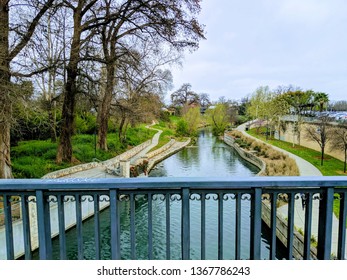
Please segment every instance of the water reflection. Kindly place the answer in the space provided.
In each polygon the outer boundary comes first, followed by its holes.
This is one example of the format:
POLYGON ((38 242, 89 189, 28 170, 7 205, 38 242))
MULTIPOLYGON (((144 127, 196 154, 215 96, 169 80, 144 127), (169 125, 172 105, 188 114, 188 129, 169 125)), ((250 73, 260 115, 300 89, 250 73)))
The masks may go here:
POLYGON ((216 177, 243 176, 254 176, 259 170, 258 168, 239 157, 233 148, 227 146, 224 142, 213 136, 211 130, 202 130, 199 135, 198 141, 196 147, 187 148, 163 161, 156 169, 151 171, 149 176, 156 177, 216 177))

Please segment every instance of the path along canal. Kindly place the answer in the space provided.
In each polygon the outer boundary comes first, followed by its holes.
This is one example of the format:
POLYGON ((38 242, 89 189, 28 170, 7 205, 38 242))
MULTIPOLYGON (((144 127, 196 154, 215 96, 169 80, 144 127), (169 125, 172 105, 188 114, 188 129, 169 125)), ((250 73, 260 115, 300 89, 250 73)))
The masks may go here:
MULTIPOLYGON (((156 168, 150 172, 150 177, 203 177, 254 176, 259 172, 258 168, 240 158, 235 150, 213 136, 209 129, 200 130, 197 145, 193 147, 188 147, 158 164, 156 168)), ((166 215, 165 208, 166 202, 158 197, 153 203, 153 259, 166 259, 166 215)), ((214 199, 216 195, 211 194, 206 196, 206 260, 218 259, 218 202, 214 199)), ((148 213, 147 200, 141 196, 135 202, 135 223, 136 259, 147 259, 148 253, 147 248, 148 228, 147 217, 148 213)), ((224 236, 223 248, 224 254, 224 259, 234 259, 235 229, 235 200, 229 199, 223 202, 224 236)), ((181 259, 181 241, 180 237, 181 231, 181 202, 173 199, 170 203, 170 255, 171 259, 181 259)), ((200 259, 201 252, 200 243, 201 234, 200 229, 201 214, 200 201, 191 199, 191 259, 200 259)), ((128 201, 122 201, 120 205, 121 209, 121 254, 123 259, 130 259, 130 205, 128 201)), ((241 229, 241 259, 249 259, 250 220, 249 216, 250 206, 250 201, 246 199, 242 200, 241 229)), ((109 208, 100 213, 101 251, 102 259, 110 259, 110 229, 109 225, 110 215, 109 208)), ((94 235, 94 222, 92 218, 83 223, 84 258, 93 259, 95 254, 94 235)), ((77 259, 77 251, 76 230, 72 229, 66 234, 67 254, 68 259, 77 259)), ((269 253, 268 239, 269 235, 264 228, 262 235, 262 259, 268 259, 269 253)), ((57 238, 53 243, 53 251, 59 252, 59 242, 57 238)), ((58 252, 53 258, 59 258, 58 252)), ((281 251, 277 255, 281 258, 281 251)))

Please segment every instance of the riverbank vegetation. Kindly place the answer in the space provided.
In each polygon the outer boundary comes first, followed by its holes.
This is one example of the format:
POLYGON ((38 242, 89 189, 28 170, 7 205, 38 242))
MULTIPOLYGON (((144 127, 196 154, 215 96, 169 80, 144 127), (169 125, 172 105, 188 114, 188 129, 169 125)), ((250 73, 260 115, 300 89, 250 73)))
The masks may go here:
POLYGON ((236 143, 242 148, 252 153, 261 159, 266 163, 266 167, 264 172, 261 176, 299 176, 299 170, 294 160, 281 152, 276 150, 269 145, 253 139, 242 134, 242 132, 233 130, 227 133, 234 138, 236 143))
POLYGON ((266 140, 266 129, 267 128, 263 127, 259 129, 255 128, 249 130, 248 133, 253 136, 263 141, 265 141, 269 144, 280 148, 296 155, 304 159, 309 162, 313 165, 325 176, 335 176, 344 175, 343 170, 344 163, 341 161, 329 155, 325 155, 325 160, 327 164, 321 166, 321 152, 305 147, 298 145, 294 145, 291 143, 275 139, 273 137, 269 137, 266 140))
POLYGON ((39 178, 48 173, 75 165, 85 163, 91 162, 95 160, 106 160, 116 156, 135 146, 140 144, 153 137, 156 131, 146 128, 143 124, 135 127, 127 129, 126 136, 126 140, 122 142, 119 141, 119 136, 117 132, 111 132, 108 136, 108 151, 104 151, 96 148, 96 137, 92 134, 78 134, 73 136, 72 140, 74 159, 72 163, 57 163, 55 159, 57 144, 48 140, 38 140, 22 141, 18 142, 17 146, 13 147, 11 152, 13 167, 12 165, 14 178, 39 178))

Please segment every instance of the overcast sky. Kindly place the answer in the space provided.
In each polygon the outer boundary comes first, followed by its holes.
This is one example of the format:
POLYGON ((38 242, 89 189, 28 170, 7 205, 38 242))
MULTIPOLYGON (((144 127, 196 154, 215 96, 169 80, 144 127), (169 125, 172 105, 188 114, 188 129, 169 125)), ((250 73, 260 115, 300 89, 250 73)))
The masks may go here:
POLYGON ((217 100, 220 96, 224 96, 228 99, 240 99, 254 92, 257 87, 267 85, 271 88, 275 88, 280 85, 295 85, 305 90, 309 89, 328 93, 331 100, 347 100, 347 0, 203 0, 201 14, 199 18, 200 22, 206 25, 206 34, 207 40, 202 41, 198 50, 191 54, 186 54, 182 69, 173 69, 174 85, 174 90, 178 89, 183 83, 190 83, 194 91, 198 93, 208 93, 212 100, 217 100))

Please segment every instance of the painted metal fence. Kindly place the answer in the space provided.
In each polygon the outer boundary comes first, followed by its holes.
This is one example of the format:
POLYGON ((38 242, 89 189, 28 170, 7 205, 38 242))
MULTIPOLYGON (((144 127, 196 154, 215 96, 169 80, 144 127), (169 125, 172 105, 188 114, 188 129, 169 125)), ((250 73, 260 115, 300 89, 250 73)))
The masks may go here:
POLYGON ((303 232, 304 244, 302 255, 304 259, 312 259, 311 248, 317 245, 317 259, 332 259, 333 215, 333 208, 336 207, 339 216, 337 232, 337 252, 334 258, 345 260, 347 200, 347 177, 290 177, 206 178, 147 178, 125 179, 63 179, 41 180, 0 180, 0 205, 4 223, 6 258, 11 260, 19 256, 14 247, 20 238, 22 244, 23 258, 32 259, 33 237, 36 231, 40 259, 52 259, 52 235, 56 235, 59 240, 59 259, 67 259, 66 246, 66 220, 68 215, 74 215, 75 221, 78 259, 84 259, 83 220, 88 202, 94 217, 95 259, 101 259, 100 228, 100 208, 102 202, 107 203, 110 213, 109 223, 110 227, 110 259, 122 259, 121 248, 122 244, 120 222, 120 203, 125 200, 129 203, 130 236, 129 243, 131 260, 137 258, 136 248, 135 211, 137 198, 141 197, 147 200, 146 228, 147 232, 147 259, 153 259, 153 230, 153 202, 158 198, 163 201, 165 214, 165 247, 161 248, 165 253, 165 259, 171 259, 171 231, 173 226, 170 220, 171 203, 174 199, 180 201, 180 250, 182 259, 191 259, 191 209, 193 200, 200 202, 200 240, 201 246, 200 259, 206 259, 206 226, 209 222, 206 218, 206 201, 213 198, 218 206, 218 226, 215 231, 218 245, 218 259, 225 259, 224 232, 225 219, 233 219, 235 224, 233 253, 234 259, 241 259, 241 222, 242 201, 249 200, 250 250, 248 259, 261 259, 262 210, 263 204, 267 203, 271 207, 270 244, 269 259, 276 259, 276 224, 277 208, 279 203, 288 203, 287 230, 286 259, 292 259, 295 227, 294 219, 295 211, 295 201, 301 199, 305 204, 305 220, 303 232), (20 201, 21 212, 20 237, 14 232, 15 224, 13 220, 12 201, 20 201), (318 245, 312 244, 311 239, 312 222, 314 218, 318 219, 318 245), (230 199, 235 201, 233 212, 225 215, 224 204, 230 199), (313 209, 314 200, 319 200, 319 209, 313 209), (51 218, 53 205, 57 209, 55 218, 51 218), (57 234, 52 233, 55 221, 57 225, 57 234), (73 203, 73 210, 67 207, 67 203, 73 203))

